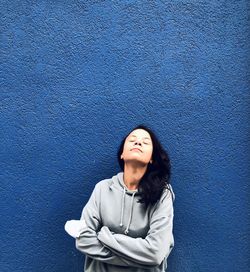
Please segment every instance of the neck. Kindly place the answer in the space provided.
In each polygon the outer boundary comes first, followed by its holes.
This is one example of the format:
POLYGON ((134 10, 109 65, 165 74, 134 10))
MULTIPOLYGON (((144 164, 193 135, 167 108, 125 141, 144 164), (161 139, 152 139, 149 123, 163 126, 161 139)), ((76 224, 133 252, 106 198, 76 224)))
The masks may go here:
POLYGON ((138 189, 139 183, 141 179, 145 173, 147 169, 147 165, 139 166, 132 165, 128 163, 125 163, 124 166, 124 182, 128 189, 130 190, 134 190, 138 189))

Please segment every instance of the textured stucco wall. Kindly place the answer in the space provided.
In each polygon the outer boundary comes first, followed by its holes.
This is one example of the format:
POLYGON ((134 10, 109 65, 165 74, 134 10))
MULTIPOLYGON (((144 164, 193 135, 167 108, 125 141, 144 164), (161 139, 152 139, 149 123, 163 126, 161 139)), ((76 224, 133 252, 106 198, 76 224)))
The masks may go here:
POLYGON ((246 1, 97 1, 5 1, 0 2, 1 18, 1 77, 0 106, 1 194, 0 198, 1 212, 1 257, 0 262, 1 272, 25 271, 44 272, 58 271, 82 272, 83 256, 74 247, 74 241, 63 230, 66 219, 78 218, 96 182, 104 178, 110 177, 119 170, 115 155, 121 139, 132 127, 143 122, 153 128, 170 154, 173 167, 172 183, 176 194, 175 211, 175 247, 169 259, 169 272, 237 272, 249 269, 249 164, 249 92, 247 67, 249 63, 249 10, 246 1))

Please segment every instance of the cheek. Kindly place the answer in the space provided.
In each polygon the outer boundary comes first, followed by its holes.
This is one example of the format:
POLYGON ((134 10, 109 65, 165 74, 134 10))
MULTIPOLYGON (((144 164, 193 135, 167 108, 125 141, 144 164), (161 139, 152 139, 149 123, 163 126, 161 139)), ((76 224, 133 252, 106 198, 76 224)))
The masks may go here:
POLYGON ((148 156, 150 158, 151 158, 153 149, 150 147, 146 150, 147 157, 148 156))
POLYGON ((127 153, 130 149, 130 143, 128 142, 124 144, 123 153, 127 153))

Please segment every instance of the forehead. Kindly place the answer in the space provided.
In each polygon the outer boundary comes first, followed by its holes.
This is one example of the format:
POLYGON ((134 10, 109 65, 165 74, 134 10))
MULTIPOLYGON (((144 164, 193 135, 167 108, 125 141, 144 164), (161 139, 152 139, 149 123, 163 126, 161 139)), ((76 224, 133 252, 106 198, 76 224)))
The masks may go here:
POLYGON ((146 130, 142 129, 136 129, 132 131, 129 135, 130 136, 134 135, 138 137, 147 137, 151 139, 150 135, 146 130))

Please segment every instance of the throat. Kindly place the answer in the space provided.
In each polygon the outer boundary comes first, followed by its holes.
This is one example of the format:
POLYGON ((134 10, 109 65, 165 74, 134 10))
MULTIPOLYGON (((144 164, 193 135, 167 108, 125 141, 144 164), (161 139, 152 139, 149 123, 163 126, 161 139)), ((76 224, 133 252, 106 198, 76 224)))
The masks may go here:
POLYGON ((132 190, 137 190, 139 185, 139 182, 134 184, 133 183, 129 184, 128 184, 124 182, 124 183, 128 189, 134 191, 132 190))
POLYGON ((137 190, 139 186, 139 184, 146 171, 147 168, 145 167, 133 167, 135 166, 129 163, 125 163, 124 168, 124 183, 129 190, 137 190))

